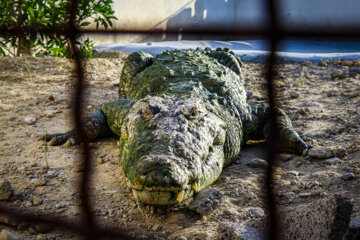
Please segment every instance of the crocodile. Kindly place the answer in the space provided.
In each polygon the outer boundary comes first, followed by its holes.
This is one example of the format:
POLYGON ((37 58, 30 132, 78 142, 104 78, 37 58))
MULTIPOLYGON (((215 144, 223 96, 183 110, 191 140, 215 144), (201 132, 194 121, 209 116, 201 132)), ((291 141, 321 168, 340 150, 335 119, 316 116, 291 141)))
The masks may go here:
MULTIPOLYGON (((201 49, 166 50, 155 57, 145 52, 135 52, 129 55, 124 64, 119 84, 119 99, 102 105, 83 120, 83 128, 88 141, 113 134, 119 136, 120 161, 122 173, 136 200, 146 204, 167 205, 178 203, 193 196, 216 180, 225 167, 230 165, 238 156, 241 149, 248 140, 269 140, 271 130, 269 117, 271 109, 265 104, 247 104, 241 60, 227 49, 201 49)), ((301 154, 309 148, 294 129, 288 116, 280 109, 276 109, 277 127, 279 138, 277 145, 284 151, 301 154)), ((76 129, 69 132, 43 135, 40 139, 47 141, 49 145, 74 145, 80 142, 76 129)))

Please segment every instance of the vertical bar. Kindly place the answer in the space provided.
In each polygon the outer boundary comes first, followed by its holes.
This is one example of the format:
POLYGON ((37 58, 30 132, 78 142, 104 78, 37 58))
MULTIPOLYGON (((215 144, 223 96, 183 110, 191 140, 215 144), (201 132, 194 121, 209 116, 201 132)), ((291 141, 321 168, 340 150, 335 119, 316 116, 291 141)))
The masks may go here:
POLYGON ((278 43, 278 34, 279 32, 277 18, 276 5, 275 0, 268 0, 268 9, 269 17, 268 35, 267 37, 270 43, 270 54, 267 60, 267 70, 266 74, 268 95, 270 110, 271 132, 269 142, 267 149, 267 159, 269 164, 265 176, 265 184, 266 198, 268 209, 268 238, 271 240, 279 239, 278 230, 278 221, 275 200, 272 186, 274 183, 272 177, 272 167, 274 164, 276 153, 276 148, 274 143, 277 141, 278 137, 277 125, 276 121, 275 102, 275 97, 276 93, 274 87, 273 81, 275 72, 274 65, 276 61, 276 54, 278 43))

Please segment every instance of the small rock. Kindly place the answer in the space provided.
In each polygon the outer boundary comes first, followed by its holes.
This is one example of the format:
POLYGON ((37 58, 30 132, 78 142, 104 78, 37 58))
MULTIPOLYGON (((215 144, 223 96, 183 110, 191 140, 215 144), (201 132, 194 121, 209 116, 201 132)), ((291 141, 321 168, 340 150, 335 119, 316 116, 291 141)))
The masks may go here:
POLYGON ((247 224, 241 223, 228 222, 224 222, 219 224, 218 229, 218 239, 225 240, 261 240, 265 239, 265 237, 261 231, 247 224))
POLYGON ((209 233, 204 233, 202 237, 202 239, 206 240, 210 240, 214 239, 213 236, 213 234, 209 233))
POLYGON ((289 93, 290 97, 295 99, 298 98, 299 98, 300 94, 294 91, 290 91, 289 93))
POLYGON ((295 193, 290 191, 291 192, 286 193, 285 196, 289 199, 291 200, 295 198, 296 194, 295 196, 295 193))
POLYGON ((254 94, 252 91, 246 91, 247 99, 250 99, 254 94))
POLYGON ((46 237, 45 237, 41 235, 37 235, 36 238, 36 240, 46 240, 46 237))
POLYGON ((103 164, 104 162, 102 158, 98 158, 97 160, 98 164, 103 164))
POLYGON ((14 191, 10 183, 7 179, 3 179, 1 180, 0 181, 0 200, 9 200, 13 194, 13 190, 14 191))
POLYGON ((335 164, 339 162, 341 160, 339 158, 335 157, 334 158, 330 158, 325 160, 325 162, 331 164, 335 164))
POLYGON ((360 217, 355 218, 351 219, 349 227, 348 232, 345 239, 348 240, 359 240, 360 238, 360 217))
POLYGON ((148 240, 149 239, 146 235, 142 234, 142 235, 136 237, 136 240, 148 240))
POLYGON ((259 207, 255 207, 255 208, 248 209, 250 210, 248 211, 251 216, 259 218, 260 217, 264 217, 265 214, 263 209, 259 207))
POLYGON ((32 179, 30 182, 32 185, 37 187, 40 186, 44 186, 46 184, 46 180, 43 178, 34 178, 36 179, 32 179))
POLYGON ((235 216, 239 214, 237 210, 230 208, 229 209, 225 209, 224 212, 225 214, 231 217, 231 216, 235 216))
POLYGON ((353 173, 344 173, 346 174, 342 175, 342 179, 346 181, 350 181, 354 179, 355 179, 355 174, 353 173))
POLYGON ((301 166, 303 164, 302 161, 297 161, 295 165, 297 168, 301 166))
POLYGON ((55 99, 56 98, 52 95, 48 95, 47 98, 48 101, 54 101, 55 99))
POLYGON ((176 238, 176 240, 187 240, 187 238, 183 236, 179 236, 181 237, 176 238))
POLYGON ((268 166, 268 162, 266 160, 260 159, 253 159, 249 161, 246 165, 247 167, 254 168, 261 168, 266 169, 268 166))
POLYGON ((54 114, 52 113, 48 113, 47 112, 46 117, 51 118, 55 117, 54 116, 54 114))
POLYGON ((152 228, 153 231, 160 231, 161 230, 161 226, 157 224, 155 224, 152 228))
POLYGON ((24 120, 27 124, 31 125, 35 124, 35 123, 37 119, 35 117, 31 116, 27 116, 27 118, 26 116, 24 120))
POLYGON ((299 197, 305 198, 311 196, 311 193, 307 192, 305 193, 301 193, 300 192, 299 197))
POLYGON ((280 160, 285 162, 290 160, 290 158, 291 160, 293 156, 290 154, 279 154, 278 157, 280 160))
POLYGON ((332 150, 330 149, 314 147, 308 150, 308 154, 307 155, 312 158, 316 158, 321 159, 330 158, 334 156, 332 150))
POLYGON ((55 170, 50 170, 47 172, 47 176, 52 179, 53 178, 57 177, 59 174, 59 172, 55 170))
POLYGON ((342 239, 346 231, 349 224, 353 205, 351 201, 339 195, 334 195, 326 198, 318 200, 308 204, 300 205, 291 208, 280 210, 278 215, 282 217, 279 223, 280 229, 281 239, 307 239, 311 240, 330 239, 342 239))
POLYGON ((222 196, 220 192, 216 189, 210 188, 205 188, 198 193, 192 203, 189 205, 189 209, 190 209, 198 213, 203 216, 209 215, 210 214, 216 210, 219 206, 222 200, 222 196))
POLYGON ((32 202, 27 202, 25 205, 26 208, 29 208, 33 206, 32 202))
POLYGON ((348 155, 347 150, 345 148, 339 147, 340 148, 336 148, 332 150, 333 155, 336 157, 342 158, 348 155))
POLYGON ((32 204, 35 206, 38 206, 42 204, 43 200, 35 198, 32 200, 32 204))
POLYGON ((2 230, 0 233, 0 240, 19 240, 20 238, 19 236, 15 235, 16 234, 10 232, 6 230, 2 230))
POLYGON ((42 223, 37 223, 36 222, 35 227, 36 232, 40 233, 44 233, 48 232, 53 228, 50 225, 42 223))
POLYGON ((346 77, 346 73, 345 73, 340 70, 335 71, 331 72, 330 76, 333 78, 337 78, 341 79, 346 77))

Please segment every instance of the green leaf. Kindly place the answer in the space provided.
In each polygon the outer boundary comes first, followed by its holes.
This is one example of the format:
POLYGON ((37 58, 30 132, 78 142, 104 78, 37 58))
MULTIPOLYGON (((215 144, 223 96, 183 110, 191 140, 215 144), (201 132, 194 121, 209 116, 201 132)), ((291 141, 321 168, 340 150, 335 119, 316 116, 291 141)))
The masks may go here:
POLYGON ((86 26, 90 25, 90 22, 84 22, 79 25, 81 26, 86 26))
POLYGON ((35 15, 33 10, 30 6, 28 9, 28 10, 30 14, 30 16, 34 19, 35 19, 35 15))

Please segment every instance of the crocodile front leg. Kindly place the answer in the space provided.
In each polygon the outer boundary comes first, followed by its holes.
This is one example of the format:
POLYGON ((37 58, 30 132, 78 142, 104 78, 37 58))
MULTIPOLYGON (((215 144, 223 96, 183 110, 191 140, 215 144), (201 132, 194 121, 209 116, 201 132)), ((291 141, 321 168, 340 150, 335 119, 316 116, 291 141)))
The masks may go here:
MULTIPOLYGON (((270 113, 269 115, 270 110, 268 106, 263 104, 256 104, 248 106, 250 114, 245 117, 244 131, 245 141, 251 140, 270 139, 271 130, 270 113)), ((291 121, 287 115, 280 109, 276 109, 276 115, 278 135, 278 141, 276 144, 279 150, 287 152, 292 152, 298 154, 303 154, 309 147, 301 138, 297 132, 293 129, 291 121)))
MULTIPOLYGON (((121 132, 121 127, 130 107, 134 103, 128 99, 119 99, 119 100, 103 104, 101 107, 93 112, 84 119, 82 126, 83 126, 83 130, 88 141, 92 141, 99 137, 104 137, 109 136, 113 134, 120 136, 121 132)), ((37 140, 43 140, 47 141, 49 146, 59 145, 70 146, 75 145, 80 143, 80 138, 78 133, 76 129, 70 131, 65 133, 47 134, 40 136, 37 140)))
MULTIPOLYGON (((91 141, 99 137, 111 135, 111 131, 107 123, 106 118, 102 111, 99 108, 85 118, 82 125, 83 126, 83 130, 88 141, 91 141)), ((77 130, 74 129, 65 133, 46 134, 39 137, 38 140, 45 140, 48 144, 50 146, 60 145, 63 144, 63 146, 69 146, 76 145, 80 143, 80 138, 77 130)))

